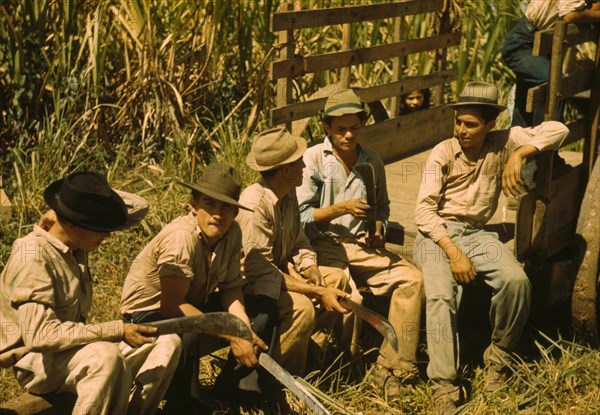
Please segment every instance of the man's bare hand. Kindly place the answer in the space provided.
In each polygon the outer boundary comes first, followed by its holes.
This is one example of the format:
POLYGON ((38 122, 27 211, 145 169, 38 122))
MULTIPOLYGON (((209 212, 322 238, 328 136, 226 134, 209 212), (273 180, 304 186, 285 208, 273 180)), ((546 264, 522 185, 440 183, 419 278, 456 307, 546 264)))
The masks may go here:
POLYGON ((375 235, 371 236, 367 231, 365 238, 365 242, 368 247, 377 248, 383 248, 385 245, 385 240, 383 234, 383 222, 377 219, 376 224, 376 230, 375 235))
POLYGON ((450 264, 451 270, 456 281, 460 284, 467 284, 474 280, 477 275, 472 263, 468 257, 456 246, 457 251, 455 256, 450 258, 450 264))
POLYGON ((49 231, 52 226, 56 223, 57 219, 56 214, 54 210, 50 209, 40 217, 40 218, 37 225, 39 226, 46 231, 49 231))
POLYGON ((522 193, 524 188, 524 184, 521 178, 521 169, 524 160, 518 152, 514 152, 509 157, 504 167, 502 175, 502 188, 506 197, 511 196, 515 197, 522 193))
POLYGON ((304 276, 306 277, 309 283, 314 285, 319 286, 325 287, 325 280, 323 276, 319 270, 317 265, 312 265, 303 271, 304 276))
POLYGON ((371 207, 367 203, 366 199, 357 198, 355 199, 351 199, 345 202, 345 210, 347 214, 350 214, 357 219, 366 220, 368 219, 368 212, 371 207))
POLYGON ((339 303, 338 298, 344 298, 348 296, 348 293, 333 287, 324 287, 320 295, 320 300, 325 310, 330 311, 334 311, 340 313, 345 314, 349 312, 346 308, 342 307, 339 303))
POLYGON ((133 348, 137 348, 147 343, 151 343, 153 340, 153 338, 148 336, 155 336, 158 329, 154 327, 128 323, 124 323, 124 334, 123 341, 133 348))
MULTIPOLYGON (((257 355, 252 342, 239 338, 233 338, 230 342, 231 351, 236 359, 237 363, 244 366, 250 368, 258 366, 258 360, 257 355)), ((266 346, 261 340, 262 345, 266 346)), ((254 337, 257 338, 258 336, 254 337)))

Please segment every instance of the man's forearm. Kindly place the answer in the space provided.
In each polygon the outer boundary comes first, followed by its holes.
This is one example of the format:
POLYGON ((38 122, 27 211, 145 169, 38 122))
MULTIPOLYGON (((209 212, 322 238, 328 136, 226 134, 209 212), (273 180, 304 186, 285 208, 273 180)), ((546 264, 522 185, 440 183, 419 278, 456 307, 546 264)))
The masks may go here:
POLYGON ((314 222, 318 225, 323 225, 327 224, 333 220, 348 213, 345 203, 339 203, 323 208, 314 208, 314 222))
POLYGON ((583 24, 587 24, 596 22, 600 22, 600 3, 594 3, 590 9, 575 11, 569 13, 562 18, 568 23, 583 24))

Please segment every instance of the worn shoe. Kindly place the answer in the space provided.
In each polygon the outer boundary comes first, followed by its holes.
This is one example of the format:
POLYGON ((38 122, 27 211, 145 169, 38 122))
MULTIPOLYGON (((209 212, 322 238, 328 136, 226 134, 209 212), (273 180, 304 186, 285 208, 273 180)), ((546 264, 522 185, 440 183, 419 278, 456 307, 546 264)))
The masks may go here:
POLYGON ((434 410, 436 415, 450 415, 454 413, 458 407, 458 405, 454 398, 449 394, 444 394, 434 397, 434 410))
POLYGON ((367 380, 372 383, 381 390, 388 397, 392 399, 398 397, 406 392, 408 385, 414 384, 418 379, 418 371, 415 367, 414 371, 396 369, 394 370, 383 367, 375 363, 367 376, 367 380))
POLYGON ((497 392, 506 382, 510 375, 510 371, 508 367, 504 366, 498 366, 491 364, 493 365, 488 365, 486 375, 484 381, 484 385, 483 389, 484 393, 489 393, 489 394, 497 392))

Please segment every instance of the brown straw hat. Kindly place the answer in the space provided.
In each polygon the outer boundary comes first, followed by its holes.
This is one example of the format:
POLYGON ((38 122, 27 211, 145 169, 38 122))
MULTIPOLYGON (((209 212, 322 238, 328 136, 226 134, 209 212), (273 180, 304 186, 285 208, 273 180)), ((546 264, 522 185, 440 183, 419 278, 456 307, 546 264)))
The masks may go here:
POLYGON ((458 102, 449 104, 446 105, 449 107, 455 108, 463 106, 486 106, 495 108, 501 111, 506 109, 506 106, 498 104, 498 91, 495 85, 482 82, 468 82, 463 89, 459 98, 458 102))
POLYGON ((307 142, 301 137, 293 135, 282 127, 267 130, 259 134, 254 138, 250 152, 247 156, 246 161, 249 167, 257 171, 266 171, 275 169, 286 164, 292 163, 302 157, 307 147, 307 142))
POLYGON ((365 104, 352 89, 341 89, 328 97, 322 112, 322 117, 327 117, 340 116, 348 114, 353 114, 365 111, 365 104))

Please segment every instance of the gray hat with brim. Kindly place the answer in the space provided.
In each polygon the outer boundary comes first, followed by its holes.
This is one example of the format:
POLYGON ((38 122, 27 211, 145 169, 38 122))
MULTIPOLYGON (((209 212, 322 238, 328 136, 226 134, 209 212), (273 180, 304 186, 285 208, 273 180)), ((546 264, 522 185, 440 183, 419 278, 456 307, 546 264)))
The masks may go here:
POLYGON ((216 162, 208 165, 201 173, 198 181, 194 184, 190 184, 180 181, 178 183, 188 188, 220 201, 227 203, 245 210, 251 211, 253 210, 238 203, 239 198, 241 191, 242 182, 239 173, 233 167, 224 163, 216 162))
POLYGON ((267 171, 272 170, 295 161, 302 157, 307 147, 307 141, 301 137, 293 135, 288 132, 286 128, 280 127, 264 131, 254 138, 250 152, 247 156, 246 161, 249 167, 257 171, 267 171))
POLYGON ((446 105, 454 109, 467 106, 483 106, 492 107, 502 111, 506 109, 506 106, 498 104, 498 91, 495 85, 482 82, 468 82, 463 89, 459 98, 458 102, 449 104, 446 105))
POLYGON ((341 89, 328 97, 322 112, 323 117, 343 116, 343 115, 360 113, 365 111, 365 104, 352 89, 341 89))

